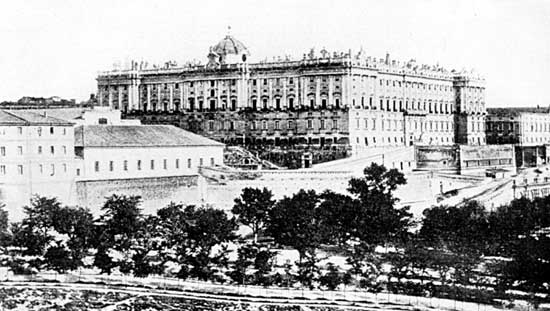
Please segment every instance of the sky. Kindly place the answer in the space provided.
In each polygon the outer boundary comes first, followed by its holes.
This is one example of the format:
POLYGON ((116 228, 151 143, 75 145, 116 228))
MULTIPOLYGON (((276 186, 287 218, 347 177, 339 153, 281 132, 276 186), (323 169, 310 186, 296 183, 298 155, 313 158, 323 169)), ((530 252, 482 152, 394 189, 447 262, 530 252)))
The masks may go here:
POLYGON ((383 58, 387 51, 392 59, 404 61, 414 58, 420 63, 439 64, 449 69, 472 69, 487 79, 487 107, 523 106, 550 106, 549 78, 550 68, 550 0, 509 1, 505 0, 417 0, 413 1, 399 0, 380 1, 360 0, 296 0, 260 1, 238 0, 225 1, 101 0, 88 1, 68 0, 5 1, 0 4, 0 100, 15 100, 23 96, 58 96, 83 100, 96 91, 97 72, 111 69, 115 63, 132 59, 158 63, 174 60, 181 64, 193 59, 205 61, 208 50, 226 35, 230 25, 232 35, 244 43, 251 53, 252 61, 290 54, 299 57, 313 47, 318 51, 324 48, 330 51, 358 51, 362 46, 367 55, 383 58))

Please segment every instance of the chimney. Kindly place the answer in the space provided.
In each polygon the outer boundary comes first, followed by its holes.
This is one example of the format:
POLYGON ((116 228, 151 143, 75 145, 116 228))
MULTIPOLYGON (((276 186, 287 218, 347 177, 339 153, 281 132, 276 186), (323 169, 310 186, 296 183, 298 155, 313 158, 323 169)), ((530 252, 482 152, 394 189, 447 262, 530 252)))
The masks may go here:
POLYGON ((391 64, 390 63, 390 55, 387 51, 385 61, 386 66, 387 65, 391 64))

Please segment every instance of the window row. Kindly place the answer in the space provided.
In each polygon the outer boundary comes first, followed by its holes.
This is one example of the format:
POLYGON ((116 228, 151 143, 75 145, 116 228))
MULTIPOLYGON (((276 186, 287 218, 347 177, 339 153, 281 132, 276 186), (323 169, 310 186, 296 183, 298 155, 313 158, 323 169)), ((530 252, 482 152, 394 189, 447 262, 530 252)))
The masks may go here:
MULTIPOLYGON (((7 147, 5 146, 0 146, 0 156, 6 156, 7 152, 7 147)), ((23 155, 24 151, 24 150, 23 146, 17 146, 16 149, 17 155, 23 155)), ((48 150, 49 154, 50 154, 54 155, 56 153, 55 148, 55 146, 49 146, 48 150)), ((37 154, 42 155, 44 152, 43 146, 38 146, 37 149, 37 154)), ((67 154, 67 147, 65 146, 61 146, 61 153, 65 155, 67 154)))
MULTIPOLYGON (((134 165, 135 170, 142 170, 146 169, 146 162, 141 160, 136 160, 134 163, 130 164, 128 160, 124 160, 120 163, 116 164, 115 161, 105 161, 107 162, 94 161, 94 171, 97 172, 104 170, 114 172, 112 171, 119 170, 127 171, 130 169, 130 165, 134 165), (102 167, 103 164, 106 167, 102 167), (121 167, 117 167, 118 164, 121 167)), ((158 168, 165 170, 172 169, 177 169, 184 168, 180 164, 180 159, 176 159, 172 162, 173 166, 169 163, 168 159, 163 159, 157 163, 153 158, 148 163, 149 170, 154 170, 158 168)), ((192 168, 193 162, 191 158, 187 158, 186 168, 192 168)), ((200 157, 198 165, 203 167, 204 163, 204 159, 200 157)), ((215 158, 211 157, 210 160, 210 165, 213 166, 215 165, 215 158)))
MULTIPOLYGON (((41 175, 45 175, 54 176, 58 173, 67 173, 67 164, 64 163, 56 165, 57 164, 38 164, 38 173, 41 175)), ((24 164, 20 164, 16 166, 18 176, 19 175, 23 175, 24 173, 24 164)), ((6 165, 0 165, 0 175, 5 175, 7 174, 6 165)))
MULTIPOLYGON (((48 127, 44 128, 39 126, 40 127, 36 127, 37 134, 39 137, 46 133, 50 135, 54 135, 57 131, 56 132, 56 127, 48 127)), ((62 128, 58 128, 58 130, 62 135, 66 135, 67 133, 67 128, 65 127, 60 127, 62 128)), ((18 135, 22 135, 23 133, 23 127, 20 126, 15 128, 18 135)), ((5 127, 0 129, 0 135, 6 135, 6 129, 5 127)))

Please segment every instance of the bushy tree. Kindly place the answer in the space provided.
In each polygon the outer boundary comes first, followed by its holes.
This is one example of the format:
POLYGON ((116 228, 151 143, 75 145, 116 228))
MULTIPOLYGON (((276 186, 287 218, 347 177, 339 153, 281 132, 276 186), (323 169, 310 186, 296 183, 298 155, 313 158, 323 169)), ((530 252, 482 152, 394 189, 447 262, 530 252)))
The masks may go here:
POLYGON ((397 241, 401 240, 408 234, 408 230, 411 224, 411 220, 412 214, 408 211, 408 207, 398 208, 395 205, 398 200, 393 193, 399 185, 406 185, 406 180, 403 174, 395 169, 387 170, 384 166, 374 163, 364 169, 364 177, 360 178, 352 178, 349 183, 348 191, 357 198, 359 205, 359 210, 355 210, 353 221, 350 225, 351 233, 357 238, 363 242, 370 244, 379 244, 391 241, 397 241))
POLYGON ((300 256, 300 262, 309 253, 310 255, 314 254, 315 250, 321 242, 321 235, 316 209, 319 199, 315 191, 311 190, 307 191, 301 190, 290 197, 285 197, 279 201, 277 203, 270 213, 270 221, 268 225, 267 230, 274 239, 276 243, 283 245, 292 247, 298 251, 300 256))
POLYGON ((4 204, 0 203, 0 247, 4 247, 9 245, 11 242, 12 237, 9 228, 8 216, 8 212, 6 211, 5 206, 4 204))
POLYGON ((248 187, 243 189, 240 197, 234 200, 235 203, 232 209, 232 213, 236 215, 238 221, 251 228, 254 235, 254 243, 257 243, 257 239, 258 235, 263 228, 268 218, 269 214, 275 203, 272 192, 265 188, 261 189, 251 188, 248 187))
POLYGON ((142 199, 138 196, 133 196, 117 195, 115 194, 106 198, 106 201, 101 209, 103 213, 100 217, 96 229, 96 245, 97 251, 95 256, 94 263, 102 272, 111 273, 112 268, 119 267, 122 272, 130 272, 132 265, 130 250, 134 244, 143 220, 139 204, 142 199), (113 252, 118 252, 122 258, 115 258, 112 256, 113 252))
POLYGON ((75 269, 83 264, 82 260, 86 256, 91 244, 93 229, 93 221, 91 213, 85 208, 64 206, 55 198, 51 198, 35 196, 31 200, 30 206, 24 206, 25 216, 21 222, 12 225, 13 239, 13 245, 21 247, 23 255, 39 256, 35 263, 59 271, 65 271, 75 269), (57 257, 62 255, 62 259, 57 257))

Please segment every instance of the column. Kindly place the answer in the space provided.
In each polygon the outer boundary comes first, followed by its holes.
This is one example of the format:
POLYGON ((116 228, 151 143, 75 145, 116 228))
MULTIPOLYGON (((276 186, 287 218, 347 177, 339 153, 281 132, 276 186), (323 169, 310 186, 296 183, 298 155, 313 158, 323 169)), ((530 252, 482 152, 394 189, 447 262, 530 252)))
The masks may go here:
POLYGON ((282 104, 282 108, 285 112, 286 111, 288 107, 287 98, 287 83, 286 85, 287 78, 285 77, 286 78, 282 78, 282 89, 283 91, 281 103, 282 104))
POLYGON ((120 86, 117 87, 118 95, 118 102, 117 109, 121 110, 122 106, 122 96, 123 86, 118 85, 120 86))
POLYGON ((307 102, 306 84, 306 77, 301 77, 301 92, 300 90, 301 96, 301 103, 299 104, 306 106, 310 104, 308 103, 307 102))
POLYGON ((163 100, 161 100, 161 92, 162 84, 159 83, 157 86, 157 103, 155 109, 155 111, 163 110, 163 100))
POLYGON ((151 85, 149 84, 146 85, 147 89, 147 110, 150 110, 151 108, 151 85))
POLYGON ((320 91, 321 85, 320 86, 321 80, 322 79, 318 76, 316 76, 315 80, 316 84, 315 89, 315 108, 317 108, 321 107, 320 91))
POLYGON ((169 111, 173 111, 174 109, 173 94, 173 90, 174 86, 171 82, 169 85, 169 102, 168 109, 169 111))
POLYGON ((112 89, 113 88, 109 87, 108 92, 108 107, 112 108, 112 101, 113 97, 112 99, 113 95, 112 89))
POLYGON ((181 81, 179 89, 180 93, 179 95, 180 99, 180 111, 183 111, 185 106, 184 101, 184 83, 182 82, 181 81))
POLYGON ((271 78, 269 78, 268 81, 268 108, 273 108, 274 106, 273 100, 273 96, 272 91, 273 91, 272 82, 273 82, 271 78))
MULTIPOLYGON (((220 95, 222 91, 222 89, 220 85, 220 83, 216 83, 217 86, 215 90, 216 92, 216 107, 217 109, 221 109, 222 108, 222 104, 220 95)), ((229 97, 231 95, 230 88, 230 87, 227 88, 227 93, 229 97)), ((227 102, 228 106, 230 104, 230 100, 228 100, 227 102)), ((239 93, 238 90, 237 93, 239 93)), ((222 81, 217 81, 220 82, 222 81)))
POLYGON ((334 77, 331 75, 330 77, 329 75, 328 96, 328 107, 334 107, 335 105, 333 101, 333 90, 334 86, 333 85, 334 81, 334 77))

